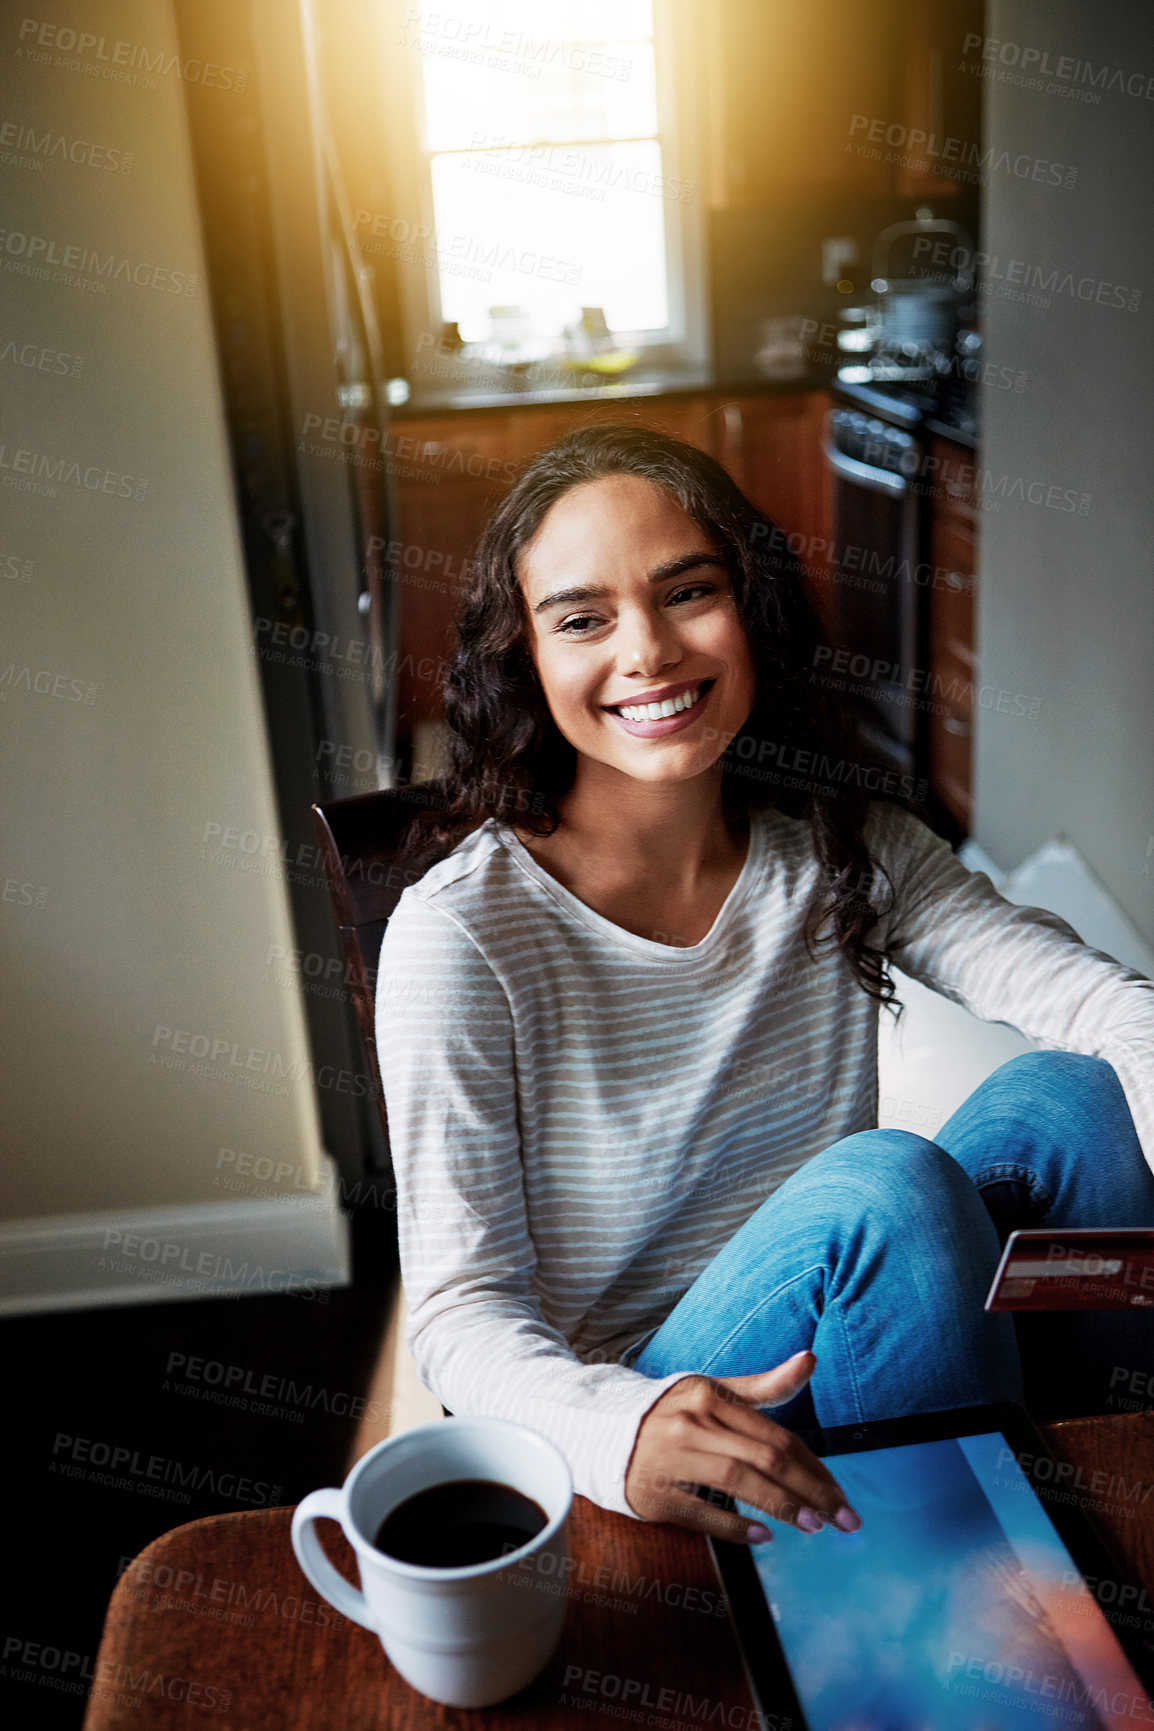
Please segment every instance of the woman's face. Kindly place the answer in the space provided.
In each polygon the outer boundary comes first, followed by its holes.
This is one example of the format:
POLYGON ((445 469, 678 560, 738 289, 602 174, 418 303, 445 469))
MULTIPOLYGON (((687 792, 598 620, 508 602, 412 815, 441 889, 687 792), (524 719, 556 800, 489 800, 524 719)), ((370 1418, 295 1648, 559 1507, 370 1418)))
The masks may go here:
POLYGON ((531 644, 540 681, 557 728, 582 756, 646 783, 686 780, 712 767, 750 714, 757 684, 748 640, 735 601, 726 560, 708 537, 669 495, 652 482, 634 476, 612 475, 573 487, 552 506, 519 557, 517 568, 531 624, 531 644))

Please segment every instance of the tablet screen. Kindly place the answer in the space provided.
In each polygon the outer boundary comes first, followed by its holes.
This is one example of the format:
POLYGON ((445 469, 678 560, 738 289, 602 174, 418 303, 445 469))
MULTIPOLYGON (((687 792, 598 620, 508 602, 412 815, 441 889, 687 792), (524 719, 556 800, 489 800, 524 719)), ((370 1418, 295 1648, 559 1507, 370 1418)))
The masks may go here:
MULTIPOLYGON (((992 1433, 824 1457, 864 1522, 859 1534, 846 1535, 826 1529, 812 1537, 775 1524, 773 1540, 750 1551, 810 1731, 1010 1731, 1024 1727, 1097 1731, 1154 1726, 1154 1707, 1005 1437, 992 1433)), ((752 1519, 762 1518, 749 1504, 737 1504, 752 1519)))

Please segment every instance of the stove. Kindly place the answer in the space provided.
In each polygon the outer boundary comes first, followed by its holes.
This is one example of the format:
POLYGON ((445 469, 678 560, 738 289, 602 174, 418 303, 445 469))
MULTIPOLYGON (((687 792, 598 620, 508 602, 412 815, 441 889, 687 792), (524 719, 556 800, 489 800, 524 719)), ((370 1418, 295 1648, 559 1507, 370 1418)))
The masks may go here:
POLYGON ((926 783, 929 769, 929 713, 925 704, 910 699, 924 681, 929 652, 930 517, 933 473, 928 440, 936 434, 975 448, 977 435, 974 383, 939 373, 932 381, 887 377, 887 367, 864 361, 843 367, 829 384, 834 404, 827 417, 825 451, 834 490, 833 622, 838 643, 849 650, 856 724, 869 754, 916 785, 926 783))
POLYGON ((972 379, 938 375, 933 381, 917 380, 895 376, 891 369, 871 363, 842 366, 829 385, 835 401, 869 413, 890 424, 912 432, 924 428, 976 447, 978 427, 975 383, 972 379))

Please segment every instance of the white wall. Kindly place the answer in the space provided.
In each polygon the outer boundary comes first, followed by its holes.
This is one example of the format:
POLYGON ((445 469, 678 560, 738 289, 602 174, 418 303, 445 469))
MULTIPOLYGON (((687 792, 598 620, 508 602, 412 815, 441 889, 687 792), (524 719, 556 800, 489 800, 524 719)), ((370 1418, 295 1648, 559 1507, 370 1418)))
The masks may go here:
POLYGON ((1154 939, 1154 244, 1150 186, 1154 155, 1154 8, 1113 0, 990 0, 987 24, 986 141, 1016 165, 988 168, 982 248, 999 262, 987 272, 1011 292, 988 295, 985 325, 991 362, 1027 372, 1025 391, 984 390, 978 640, 983 685, 1041 701, 1038 718, 980 710, 976 738, 976 840, 1006 869, 1060 832, 1070 839, 1146 938, 1154 939), (1049 306, 1032 305, 1022 296, 1048 292, 1049 306), (1031 89, 1019 81, 1033 77, 1059 89, 1031 89), (1007 497, 1018 481, 1026 500, 1007 497))
POLYGON ((230 825, 275 850, 278 826, 254 660, 179 71, 131 72, 141 49, 171 64, 178 50, 168 1, 59 0, 47 28, 96 36, 80 56, 22 31, 29 8, 3 0, 0 11, 5 122, 34 129, 35 140, 0 138, 4 235, 0 239, 0 576, 5 621, 0 666, 5 828, 0 850, 4 960, 4 1026, 0 1057, 7 1150, 0 1179, 0 1220, 252 1201, 253 1194, 316 1192, 326 1177, 298 981, 268 958, 293 946, 286 886, 275 854, 247 855, 230 825), (282 1169, 279 1178, 221 1186, 236 1170, 223 1148, 282 1169), (116 258, 119 276, 100 276, 87 254, 116 258), (206 1042, 217 1054, 210 1075, 191 1067, 206 1042), (120 41, 120 65, 137 83, 109 77, 120 41))

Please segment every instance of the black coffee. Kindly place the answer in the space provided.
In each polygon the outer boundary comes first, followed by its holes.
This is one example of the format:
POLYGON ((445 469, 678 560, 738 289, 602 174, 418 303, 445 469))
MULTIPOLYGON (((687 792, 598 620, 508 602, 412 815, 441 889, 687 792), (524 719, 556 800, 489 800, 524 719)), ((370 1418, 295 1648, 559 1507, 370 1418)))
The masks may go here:
POLYGON ((527 1543, 546 1526, 549 1518, 539 1504, 514 1488, 495 1481, 474 1479, 445 1482, 421 1491, 401 1502, 382 1522, 373 1540, 378 1549, 397 1560, 429 1567, 452 1568, 487 1562, 527 1543))

